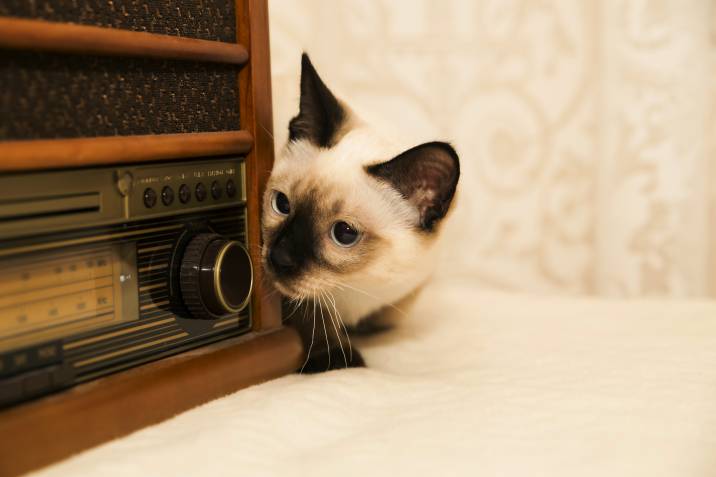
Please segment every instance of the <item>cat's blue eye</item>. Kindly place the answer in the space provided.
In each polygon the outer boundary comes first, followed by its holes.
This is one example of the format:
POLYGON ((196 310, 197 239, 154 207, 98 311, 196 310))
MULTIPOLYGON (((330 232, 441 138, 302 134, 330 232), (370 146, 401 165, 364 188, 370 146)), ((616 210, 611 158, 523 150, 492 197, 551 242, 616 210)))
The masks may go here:
POLYGON ((290 203, 288 197, 282 192, 278 191, 274 191, 272 197, 272 207, 275 212, 283 216, 287 216, 290 212, 290 203))
POLYGON ((342 247, 350 247, 356 244, 360 238, 360 233, 351 225, 343 221, 339 221, 334 224, 331 229, 331 237, 336 244, 342 247))

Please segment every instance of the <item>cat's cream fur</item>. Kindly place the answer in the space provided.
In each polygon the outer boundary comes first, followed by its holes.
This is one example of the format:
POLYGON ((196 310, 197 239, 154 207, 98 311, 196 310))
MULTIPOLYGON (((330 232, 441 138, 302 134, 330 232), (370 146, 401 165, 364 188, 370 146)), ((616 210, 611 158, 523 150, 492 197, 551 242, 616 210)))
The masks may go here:
MULTIPOLYGON (((327 149, 317 147, 307 140, 289 142, 277 157, 264 200, 263 220, 265 231, 277 227, 284 218, 271 209, 271 191, 317 191, 317 202, 327 211, 337 200, 345 203, 341 216, 357 223, 368 232, 379 238, 364 263, 347 273, 338 273, 331 270, 314 268, 289 289, 279 277, 274 277, 277 288, 288 297, 309 297, 322 289, 331 292, 335 298, 338 310, 346 324, 353 325, 387 305, 395 303, 414 290, 429 277, 434 266, 438 233, 426 234, 415 231, 418 212, 391 187, 366 173, 365 166, 388 161, 405 149, 396 142, 387 140, 348 110, 351 117, 347 123, 351 125, 334 147, 327 149)), ((361 251, 353 249, 343 249, 332 243, 327 231, 322 246, 331 261, 339 265, 361 251)))
POLYGON ((361 354, 349 345, 347 354, 343 343, 350 338, 345 325, 363 330, 385 325, 386 313, 376 314, 412 294, 429 278, 436 263, 439 230, 451 206, 459 178, 459 157, 449 144, 437 141, 407 147, 393 138, 388 139, 368 123, 363 121, 327 88, 307 56, 302 56, 300 111, 289 123, 289 141, 276 159, 264 197, 262 230, 263 238, 262 260, 268 277, 279 291, 297 306, 288 316, 299 315, 287 322, 297 330, 307 351, 302 371, 317 372, 343 367, 357 367, 365 364, 361 354))

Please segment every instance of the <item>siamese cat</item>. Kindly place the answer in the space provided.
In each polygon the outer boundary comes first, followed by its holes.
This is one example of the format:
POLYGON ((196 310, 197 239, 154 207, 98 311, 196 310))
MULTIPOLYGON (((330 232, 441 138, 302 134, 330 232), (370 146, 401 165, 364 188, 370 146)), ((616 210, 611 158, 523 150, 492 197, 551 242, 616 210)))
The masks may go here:
POLYGON ((363 357, 350 345, 348 330, 360 327, 386 307, 394 304, 421 286, 430 275, 435 263, 434 246, 441 224, 449 210, 459 179, 459 159, 454 149, 446 142, 429 142, 402 150, 361 119, 323 83, 307 55, 302 55, 299 112, 289 123, 289 141, 276 159, 264 196, 262 230, 262 260, 268 278, 283 296, 287 323, 299 332, 308 354, 300 372, 317 372, 338 368, 364 366, 363 357))

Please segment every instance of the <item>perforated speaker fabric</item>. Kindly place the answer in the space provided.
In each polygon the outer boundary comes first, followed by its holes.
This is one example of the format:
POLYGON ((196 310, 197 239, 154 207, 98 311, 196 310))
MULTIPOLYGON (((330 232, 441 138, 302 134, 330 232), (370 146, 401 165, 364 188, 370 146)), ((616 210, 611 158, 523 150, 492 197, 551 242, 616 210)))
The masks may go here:
POLYGON ((58 22, 66 22, 147 32, 229 42, 236 42, 236 26, 235 3, 231 0, 38 0, 1 0, 0 5, 0 16, 11 16, 25 18, 41 19, 58 22))
POLYGON ((7 140, 153 134, 226 131, 240 129, 238 86, 238 66, 209 63, 116 57, 102 57, 7 51, 0 51, 0 110, 12 113, 0 115, 0 139, 7 140))

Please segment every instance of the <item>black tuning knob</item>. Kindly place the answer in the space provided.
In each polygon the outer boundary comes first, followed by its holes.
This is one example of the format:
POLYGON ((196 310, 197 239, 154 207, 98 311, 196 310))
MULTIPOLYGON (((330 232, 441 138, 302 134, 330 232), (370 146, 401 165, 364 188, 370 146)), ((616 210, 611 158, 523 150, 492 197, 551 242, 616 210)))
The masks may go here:
POLYGON ((205 319, 217 319, 228 314, 240 312, 248 303, 253 283, 253 276, 251 260, 247 251, 241 243, 227 239, 217 234, 203 233, 193 237, 186 247, 180 268, 180 287, 184 304, 194 318, 205 319))

